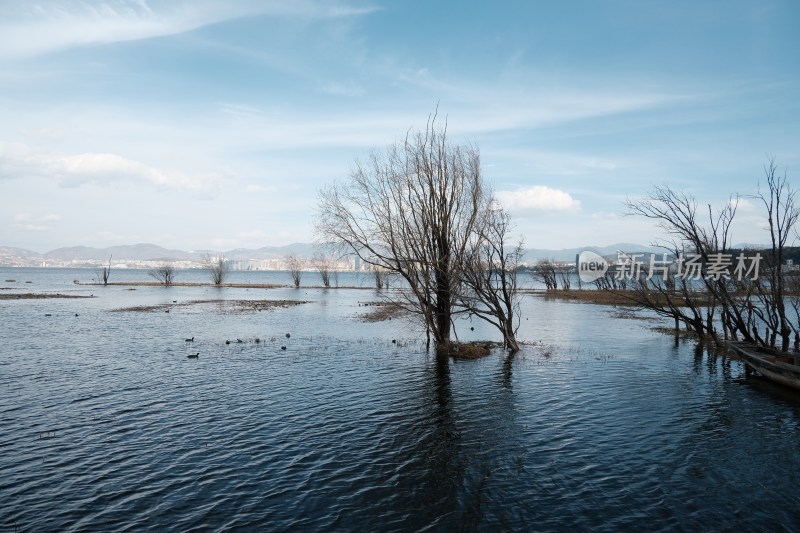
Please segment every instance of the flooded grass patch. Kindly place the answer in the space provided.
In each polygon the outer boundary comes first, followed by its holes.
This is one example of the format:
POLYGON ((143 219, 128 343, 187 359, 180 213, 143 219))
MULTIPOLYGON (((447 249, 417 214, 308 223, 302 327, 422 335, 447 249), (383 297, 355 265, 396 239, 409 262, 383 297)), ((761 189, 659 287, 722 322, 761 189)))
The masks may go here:
POLYGON ((502 343, 486 342, 452 342, 436 347, 437 355, 442 356, 448 356, 454 359, 467 360, 479 359, 490 355, 493 348, 501 347, 502 343))
POLYGON ((612 305, 635 306, 639 305, 632 298, 633 295, 618 291, 600 290, 552 290, 548 291, 543 291, 531 292, 530 294, 543 297, 549 299, 604 305, 612 305))
POLYGON ((169 312, 173 310, 200 310, 204 307, 213 306, 218 314, 235 314, 252 313, 279 308, 285 308, 311 302, 294 300, 191 300, 191 301, 127 307, 114 309, 113 312, 169 312))
POLYGON ((373 308, 366 313, 359 315, 359 319, 364 322, 379 322, 408 316, 408 311, 401 306, 393 302, 383 301, 375 301, 373 302, 360 302, 358 306, 369 307, 373 308))
POLYGON ((72 295, 57 293, 12 293, 10 294, 0 294, 0 300, 38 299, 78 299, 93 298, 93 295, 72 295))
POLYGON ((660 317, 649 316, 645 316, 637 313, 635 309, 626 308, 615 312, 610 315, 614 318, 631 320, 652 321, 659 321, 664 319, 660 317))

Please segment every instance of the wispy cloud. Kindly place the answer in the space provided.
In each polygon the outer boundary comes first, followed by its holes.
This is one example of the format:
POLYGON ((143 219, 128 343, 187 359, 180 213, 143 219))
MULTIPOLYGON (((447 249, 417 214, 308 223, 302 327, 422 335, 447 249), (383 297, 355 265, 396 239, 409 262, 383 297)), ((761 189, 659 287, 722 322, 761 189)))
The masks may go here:
POLYGON ((363 96, 366 91, 363 87, 352 80, 345 81, 332 81, 323 83, 319 90, 323 92, 332 95, 339 96, 352 97, 363 96))
POLYGON ((34 176, 56 179, 62 187, 77 187, 89 183, 103 183, 119 180, 143 181, 161 187, 183 189, 198 192, 208 191, 221 180, 222 176, 212 174, 194 175, 187 175, 180 172, 163 170, 135 160, 129 159, 113 153, 86 153, 69 155, 40 151, 20 143, 10 144, 0 143, 0 175, 6 179, 21 178, 34 176))
POLYGON ((187 0, 171 2, 140 0, 123 0, 109 1, 89 0, 78 2, 63 0, 56 0, 46 3, 10 2, 0 3, 0 59, 23 58, 89 44, 129 41, 178 34, 212 24, 250 15, 261 15, 282 17, 327 18, 351 17, 367 14, 377 9, 372 7, 357 7, 343 4, 304 0, 292 2, 250 0, 235 2, 220 0, 187 0))

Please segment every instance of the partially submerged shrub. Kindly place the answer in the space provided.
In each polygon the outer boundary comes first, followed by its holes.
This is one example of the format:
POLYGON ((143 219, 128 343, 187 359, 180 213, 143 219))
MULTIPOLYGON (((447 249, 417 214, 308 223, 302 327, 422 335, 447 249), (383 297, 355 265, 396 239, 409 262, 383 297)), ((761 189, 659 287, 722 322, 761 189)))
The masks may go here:
POLYGON ((487 356, 491 353, 491 343, 466 343, 450 342, 437 345, 437 354, 440 356, 448 356, 457 359, 478 359, 487 356))

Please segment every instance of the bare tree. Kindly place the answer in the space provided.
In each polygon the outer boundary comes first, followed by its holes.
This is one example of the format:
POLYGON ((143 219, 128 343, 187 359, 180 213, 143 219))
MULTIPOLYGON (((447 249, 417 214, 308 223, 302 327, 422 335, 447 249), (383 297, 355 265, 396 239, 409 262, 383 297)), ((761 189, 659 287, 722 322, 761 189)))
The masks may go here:
POLYGON ((204 265, 210 276, 213 282, 217 287, 221 286, 228 272, 229 267, 223 254, 213 258, 210 254, 206 254, 204 261, 204 265))
POLYGON ((170 263, 163 263, 163 264, 150 270, 149 275, 165 286, 171 286, 174 280, 176 273, 175 269, 170 263))
POLYGON ((409 131, 405 139, 381 151, 373 151, 366 163, 357 161, 349 180, 332 185, 321 192, 316 232, 323 241, 338 243, 360 257, 362 262, 402 277, 406 288, 390 296, 394 302, 422 318, 430 341, 431 335, 438 349, 448 349, 461 277, 460 267, 487 204, 481 176, 479 151, 474 147, 450 144, 447 137, 446 126, 438 127, 435 113, 429 120, 424 131, 409 131))
POLYGON ((560 284, 562 290, 566 291, 571 288, 571 272, 570 267, 558 266, 556 270, 560 284))
MULTIPOLYGON (((675 317, 676 325, 681 322, 701 336, 709 337, 718 345, 730 338, 788 350, 793 332, 796 345, 800 345, 800 324, 795 324, 787 311, 786 277, 784 269, 785 253, 789 237, 793 234, 800 212, 795 203, 795 193, 784 176, 777 175, 773 159, 765 166, 766 190, 755 195, 764 205, 771 241, 762 269, 755 269, 751 278, 714 275, 706 269, 693 284, 680 277, 677 283, 662 275, 660 280, 640 281, 635 284, 636 302, 663 315, 675 317)), ((734 255, 730 247, 730 229, 738 204, 738 197, 733 197, 716 214, 708 205, 706 223, 698 211, 696 202, 692 197, 665 187, 658 187, 644 200, 627 202, 629 212, 655 220, 674 239, 669 247, 676 256, 687 252, 696 256, 706 265, 725 258, 730 262, 734 255)), ((744 255, 740 249, 738 257, 743 263, 744 255)), ((795 303, 788 297, 790 307, 795 303)))
POLYGON ((99 276, 102 280, 104 286, 108 286, 108 281, 110 277, 111 267, 111 263, 113 255, 110 255, 107 266, 101 267, 99 272, 99 276))
POLYGON ((294 287, 299 289, 301 281, 303 263, 295 254, 291 254, 285 257, 285 262, 286 266, 292 278, 294 287))
POLYGON ((770 233, 771 245, 767 262, 766 281, 762 286, 759 296, 764 307, 771 312, 766 315, 769 330, 771 331, 769 344, 775 347, 777 339, 780 339, 780 348, 784 351, 789 349, 790 337, 794 329, 795 337, 800 333, 792 324, 786 308, 786 277, 784 268, 785 252, 789 238, 794 232, 800 211, 795 202, 796 191, 790 185, 785 175, 778 175, 774 158, 770 158, 764 169, 766 181, 766 192, 760 189, 757 195, 764 207, 770 233))
POLYGON ((546 290, 556 290, 558 287, 558 278, 554 261, 551 259, 542 259, 537 262, 533 269, 533 278, 542 282, 545 286, 546 290))
MULTIPOLYGON (((706 265, 714 254, 725 254, 729 252, 730 231, 738 203, 738 198, 732 198, 716 213, 709 204, 706 211, 707 219, 699 212, 697 201, 691 196, 666 186, 654 187, 648 197, 637 201, 627 200, 628 214, 642 216, 655 221, 673 240, 658 245, 681 257, 688 253, 697 258, 699 263, 706 265)), ((670 275, 653 276, 651 271, 642 278, 636 277, 632 280, 635 302, 664 316, 674 317, 676 324, 683 323, 699 336, 708 338, 718 345, 723 343, 715 318, 720 305, 723 309, 722 314, 729 321, 723 329, 726 333, 730 324, 750 341, 750 333, 744 325, 741 309, 725 278, 705 276, 701 271, 693 282, 682 275, 677 291, 672 290, 669 283, 663 283, 670 275)))
POLYGON ((380 290, 389 286, 388 273, 387 271, 379 267, 374 267, 371 269, 373 275, 376 289, 380 290))
POLYGON ((503 336, 505 346, 512 354, 520 350, 516 336, 519 326, 519 311, 521 296, 517 283, 517 274, 524 251, 522 240, 509 249, 507 243, 511 226, 509 215, 497 205, 488 211, 486 220, 477 236, 477 240, 466 259, 467 263, 463 269, 465 290, 462 294, 462 303, 470 313, 495 326, 503 336))
POLYGON ((319 252, 312 258, 312 262, 319 274, 324 287, 328 289, 331 285, 331 261, 329 256, 323 252, 319 252))

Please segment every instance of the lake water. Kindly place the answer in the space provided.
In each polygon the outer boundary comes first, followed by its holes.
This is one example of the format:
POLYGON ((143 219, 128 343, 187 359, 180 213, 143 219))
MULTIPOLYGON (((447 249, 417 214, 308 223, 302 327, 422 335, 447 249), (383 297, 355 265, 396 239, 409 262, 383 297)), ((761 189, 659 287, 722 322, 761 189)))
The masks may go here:
MULTIPOLYGON (((746 374, 741 363, 652 330, 660 321, 623 319, 615 308, 526 297, 520 337, 532 343, 511 359, 499 352, 478 361, 440 361, 426 352, 420 329, 405 320, 365 322, 360 319, 380 297, 365 276, 341 275, 340 284, 365 286, 360 289, 244 289, 200 287, 86 286, 72 283, 94 277, 89 270, 45 269, 0 269, 0 294, 49 291, 94 296, 90 299, 0 300, 0 529, 13 531, 240 530, 486 530, 560 531, 567 530, 795 530, 800 524, 800 395, 746 374), (256 312, 233 312, 222 304, 184 305, 191 300, 299 299, 310 303, 256 312), (171 311, 117 312, 119 308, 165 304, 171 311)), ((230 281, 289 284, 287 273, 234 273, 230 281)), ((461 340, 498 337, 480 322, 461 321, 456 324, 461 340)), ((113 271, 111 281, 146 280, 144 271, 113 271)), ((176 281, 204 281, 203 272, 181 272, 176 281)))

